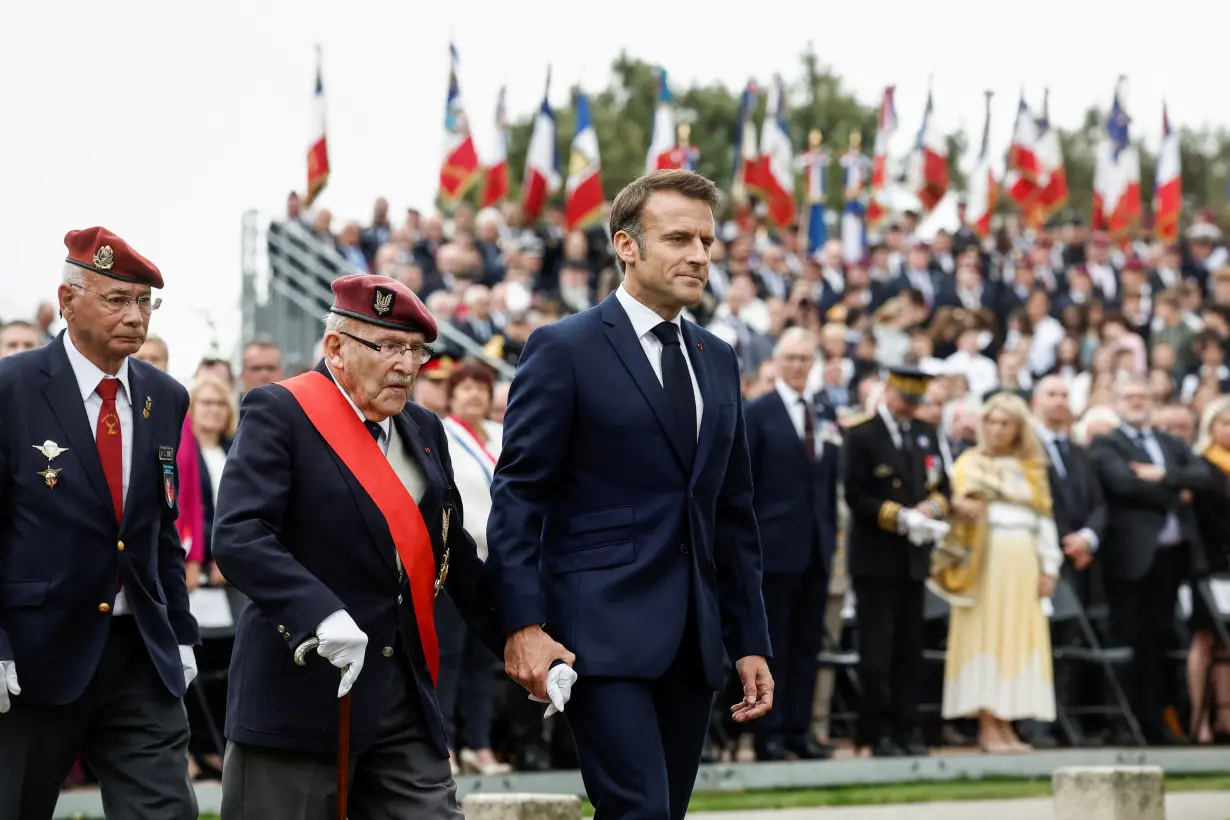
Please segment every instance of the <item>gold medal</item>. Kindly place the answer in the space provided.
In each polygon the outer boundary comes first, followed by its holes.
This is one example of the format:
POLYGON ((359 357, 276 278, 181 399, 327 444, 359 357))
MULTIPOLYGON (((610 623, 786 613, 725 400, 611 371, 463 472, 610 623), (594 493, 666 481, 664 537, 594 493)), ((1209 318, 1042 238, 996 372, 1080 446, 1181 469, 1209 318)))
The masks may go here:
POLYGON ((58 474, 61 470, 61 469, 48 466, 45 470, 39 472, 38 474, 43 477, 45 483, 48 488, 55 488, 58 483, 58 474))
POLYGON ((144 407, 142 412, 143 418, 148 419, 151 413, 152 401, 148 395, 145 399, 144 407))

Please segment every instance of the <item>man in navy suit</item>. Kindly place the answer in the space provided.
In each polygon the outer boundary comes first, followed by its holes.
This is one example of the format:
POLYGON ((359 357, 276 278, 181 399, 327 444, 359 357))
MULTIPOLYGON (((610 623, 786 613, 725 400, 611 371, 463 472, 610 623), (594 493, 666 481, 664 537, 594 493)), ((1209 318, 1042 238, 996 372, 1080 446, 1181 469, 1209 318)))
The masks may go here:
POLYGON ((755 726, 757 760, 814 759, 830 757, 830 750, 811 736, 810 726, 818 667, 817 654, 823 649, 830 569, 836 542, 838 466, 841 439, 834 412, 806 393, 808 376, 815 362, 816 339, 809 329, 789 328, 782 335, 773 354, 779 374, 773 390, 749 402, 746 411, 747 435, 755 490, 754 507, 764 547, 763 592, 774 656, 769 665, 777 685, 777 706, 755 726))
POLYGON ((160 270, 110 231, 97 227, 66 234, 67 257, 57 299, 68 329, 45 347, 0 361, 0 817, 39 820, 53 816, 61 784, 77 758, 82 756, 99 779, 106 815, 137 820, 188 820, 198 813, 187 771, 189 728, 182 698, 197 669, 193 649, 200 639, 189 607, 182 547, 176 531, 176 453, 188 403, 188 393, 171 378, 133 357, 145 339, 151 314, 162 302, 150 290, 164 286, 160 270))
POLYGON ((539 687, 554 654, 554 638, 576 652, 578 679, 567 711, 587 792, 599 818, 683 818, 694 785, 714 694, 723 684, 723 646, 742 677, 745 699, 731 709, 737 721, 759 717, 772 707, 773 686, 766 659, 770 651, 761 584, 761 561, 736 355, 728 344, 679 316, 684 307, 698 303, 706 285, 718 197, 712 182, 689 171, 651 172, 625 187, 613 204, 610 229, 625 282, 600 305, 533 332, 526 345, 508 397, 504 444, 493 483, 493 505, 488 524, 489 563, 497 582, 507 672, 525 687, 539 687))
MULTIPOLYGON (((435 685, 439 656, 433 617, 434 597, 442 586, 472 628, 498 653, 505 642, 493 615, 493 594, 472 539, 465 531, 444 430, 436 415, 408 401, 420 365, 430 358, 438 327, 418 297, 396 279, 358 274, 337 279, 323 341, 324 359, 308 374, 249 391, 221 482, 212 547, 218 568, 250 601, 237 624, 228 695, 222 814, 226 820, 323 820, 336 816, 339 700, 354 691, 349 740, 352 787, 348 802, 349 818, 460 818, 435 685), (313 637, 327 663, 295 663, 313 637)), ((554 656, 570 662, 573 657, 556 644, 554 656)))

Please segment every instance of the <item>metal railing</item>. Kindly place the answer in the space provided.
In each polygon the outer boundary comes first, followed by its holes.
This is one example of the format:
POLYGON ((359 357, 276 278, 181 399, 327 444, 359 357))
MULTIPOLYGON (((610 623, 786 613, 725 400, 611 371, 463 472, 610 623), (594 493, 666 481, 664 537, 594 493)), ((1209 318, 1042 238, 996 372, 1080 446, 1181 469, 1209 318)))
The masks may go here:
MULTIPOLYGON (((273 221, 261 230, 256 212, 250 211, 244 215, 242 239, 242 328, 245 342, 257 338, 273 341, 281 349, 287 371, 295 372, 314 366, 318 344, 324 329, 324 319, 332 303, 331 283, 342 276, 362 272, 342 256, 331 243, 323 242, 298 221, 273 221), (263 295, 258 261, 263 249, 267 265, 267 276, 263 295)), ((486 363, 505 379, 511 379, 515 369, 504 361, 491 356, 475 341, 448 323, 439 323, 441 337, 470 356, 486 363)))

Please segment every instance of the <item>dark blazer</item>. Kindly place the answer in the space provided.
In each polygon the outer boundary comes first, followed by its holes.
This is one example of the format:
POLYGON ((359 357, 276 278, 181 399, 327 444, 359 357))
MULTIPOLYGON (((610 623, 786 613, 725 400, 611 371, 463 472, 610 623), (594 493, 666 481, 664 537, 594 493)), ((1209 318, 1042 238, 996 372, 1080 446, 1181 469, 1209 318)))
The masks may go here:
MULTIPOLYGON (((836 541, 836 529, 839 446, 831 442, 824 442, 820 458, 809 461, 781 394, 775 389, 747 403, 746 411, 747 438, 755 490, 753 503, 762 543, 764 573, 801 573, 819 559, 827 574, 830 569, 836 541)), ((816 441, 821 441, 822 423, 817 419, 815 429, 816 441)))
POLYGON ((912 421, 910 434, 918 453, 918 463, 913 471, 907 470, 901 451, 895 446, 887 426, 877 411, 845 429, 845 498, 852 514, 847 552, 848 571, 852 578, 925 581, 929 574, 930 550, 915 546, 896 530, 896 513, 899 508, 912 507, 928 499, 936 501, 947 513, 950 489, 934 426, 923 422, 912 421), (926 468, 926 458, 932 459, 933 467, 929 476, 926 468))
POLYGON ((624 309, 614 293, 598 306, 533 331, 510 389, 503 444, 492 487, 492 510, 488 522, 489 566, 497 579, 504 630, 545 623, 548 632, 576 654, 578 675, 657 679, 668 670, 680 645, 690 610, 694 611, 706 682, 715 689, 723 687, 723 643, 730 658, 770 654, 761 583, 761 558, 736 356, 729 345, 691 322, 682 322, 683 346, 695 370, 704 404, 694 464, 684 464, 676 447, 670 405, 624 309))
MULTIPOLYGON (((421 647, 408 582, 398 583, 394 543, 380 510, 326 443, 288 389, 275 384, 250 391, 244 399, 238 433, 227 460, 220 486, 212 556, 230 584, 250 598, 237 624, 227 701, 226 737, 233 741, 264 747, 323 753, 336 750, 338 670, 319 657, 302 666, 293 663, 293 652, 329 614, 345 608, 369 638, 364 668, 352 689, 351 749, 360 754, 375 738, 385 690, 395 662, 394 643, 399 639, 412 668, 424 713, 440 755, 447 754, 440 711, 421 647)), ((477 634, 502 656, 503 637, 494 626, 491 589, 473 541, 463 528, 461 500, 454 486, 446 435, 437 416, 410 402, 394 420, 397 431, 424 472, 428 486, 419 506, 432 540, 437 568, 442 561, 441 512, 447 505, 455 511, 449 527, 449 570, 444 588, 477 634)), ((315 369, 328 375, 322 361, 315 369)))
POLYGON ((1075 444, 1070 444, 1070 459, 1066 464, 1067 478, 1061 478, 1053 464, 1048 466, 1048 476, 1053 502, 1054 518, 1060 539, 1069 534, 1088 528, 1094 533, 1099 543, 1099 550, 1106 539, 1108 519, 1107 505, 1095 467, 1087 450, 1075 444))
POLYGON ((1099 557, 1105 572, 1112 577, 1133 581, 1144 577, 1153 563, 1159 537, 1169 512, 1177 515, 1183 539, 1195 555, 1203 548, 1192 505, 1181 503, 1181 490, 1197 491, 1207 487, 1212 477, 1207 463, 1195 457, 1181 440, 1167 433, 1153 429, 1165 459, 1165 476, 1161 482, 1153 483, 1138 479, 1131 468, 1130 463, 1151 463, 1147 453, 1141 451, 1121 427, 1094 440, 1090 451, 1107 500, 1109 521, 1105 541, 1099 549, 1099 557))
MULTIPOLYGON (((215 503, 212 487, 212 478, 203 454, 198 453, 198 460, 201 482, 202 505, 204 524, 204 559, 207 563, 212 561, 212 532, 216 512, 215 503)), ((229 454, 232 439, 223 437, 220 441, 220 447, 224 454, 229 454)))
POLYGON ((1192 556, 1196 562, 1193 568, 1197 575, 1226 572, 1230 567, 1230 492, 1230 478, 1218 467, 1206 461, 1208 467, 1209 481, 1206 487, 1194 493, 1193 507, 1201 537, 1203 552, 1192 556))
POLYGON ((186 688, 178 646, 199 643, 198 627, 189 610, 183 551, 174 523, 179 511, 174 500, 167 502, 162 466, 173 461, 188 405, 187 391, 170 377, 132 357, 128 361, 133 416, 130 476, 122 523, 118 524, 93 434, 61 334, 47 346, 0 360, 0 659, 16 660, 24 702, 62 706, 80 697, 93 676, 107 640, 119 580, 154 665, 170 693, 181 698, 186 688), (40 474, 49 464, 37 448, 49 439, 65 449, 49 466, 60 469, 57 486, 49 488, 40 474), (168 461, 159 461, 160 447, 172 450, 168 461), (148 396, 150 414, 142 413, 148 396))

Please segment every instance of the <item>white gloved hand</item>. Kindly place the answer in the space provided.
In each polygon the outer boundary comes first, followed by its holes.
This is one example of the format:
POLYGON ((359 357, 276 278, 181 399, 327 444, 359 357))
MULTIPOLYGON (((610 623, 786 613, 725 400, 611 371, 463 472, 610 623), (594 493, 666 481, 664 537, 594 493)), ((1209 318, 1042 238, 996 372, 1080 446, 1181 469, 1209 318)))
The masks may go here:
POLYGON ((319 641, 317 653, 328 660, 333 666, 344 670, 338 691, 338 698, 344 697, 351 689, 363 667, 368 638, 345 610, 339 610, 326 618, 317 628, 315 634, 319 641))
POLYGON ((562 713, 570 697, 572 687, 579 677, 574 669, 560 662, 549 670, 547 682, 547 699, 539 698, 531 694, 528 699, 537 702, 550 704, 545 711, 544 718, 548 718, 558 713, 562 713))
POLYGON ((0 662, 0 714, 7 713, 10 708, 10 695, 19 695, 21 691, 15 669, 15 661, 9 660, 0 662))
POLYGON ((925 521, 926 517, 916 509, 904 507, 898 511, 897 518, 897 528, 898 534, 905 535, 912 541, 910 542, 917 544, 915 532, 919 530, 921 522, 925 521))
POLYGON ((198 668, 193 647, 186 645, 179 645, 179 650, 186 686, 190 686, 198 675, 198 668))

